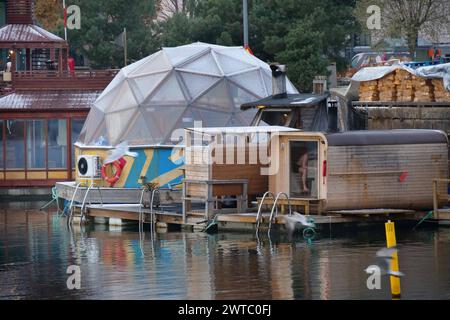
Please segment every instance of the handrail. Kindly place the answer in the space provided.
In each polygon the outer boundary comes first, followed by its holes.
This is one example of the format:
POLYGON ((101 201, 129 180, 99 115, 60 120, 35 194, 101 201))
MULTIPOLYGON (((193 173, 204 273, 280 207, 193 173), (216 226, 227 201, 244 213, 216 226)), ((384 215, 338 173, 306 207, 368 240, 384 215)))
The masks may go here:
POLYGON ((76 186, 76 187, 72 196, 72 198, 69 207, 68 223, 69 224, 71 223, 73 216, 73 205, 75 197, 79 188, 81 184, 82 183, 78 183, 76 186))
POLYGON ((69 71, 47 70, 20 71, 13 72, 13 77, 17 79, 31 79, 56 78, 91 78, 106 77, 110 78, 116 75, 120 71, 115 69, 108 70, 103 70, 69 71))
POLYGON ((274 219, 276 218, 278 214, 278 210, 277 203, 281 195, 284 195, 288 202, 289 208, 289 215, 292 215, 292 208, 290 203, 290 199, 288 195, 287 194, 283 192, 279 192, 274 202, 270 216, 268 232, 269 237, 270 237, 270 233, 273 220, 274 219), (274 211, 276 212, 274 217, 273 215, 274 211))
MULTIPOLYGON (((102 207, 103 205, 103 200, 100 188, 99 186, 95 186, 94 182, 91 182, 91 183, 86 192, 81 206, 80 213, 81 217, 80 218, 80 226, 82 222, 84 217, 84 212, 86 204, 86 201, 90 191, 94 187, 96 187, 99 192, 101 204, 102 207)), ((91 205, 91 200, 89 197, 89 202, 91 205)))
POLYGON ((257 214, 256 219, 257 224, 256 227, 256 235, 258 235, 259 231, 260 224, 262 217, 262 213, 261 211, 264 201, 268 195, 271 195, 273 199, 274 198, 274 194, 272 192, 268 191, 266 192, 265 192, 259 205, 257 214))
POLYGON ((150 204, 150 210, 151 226, 151 233, 153 234, 156 221, 156 217, 153 211, 153 206, 155 194, 156 194, 157 192, 160 197, 160 193, 159 189, 155 188, 157 189, 153 189, 152 192, 150 204))
MULTIPOLYGON (((433 192, 433 214, 435 219, 439 220, 440 217, 439 212, 439 203, 442 198, 440 198, 439 190, 438 185, 440 183, 450 183, 450 179, 434 179, 432 180, 433 192)), ((449 200, 448 195, 448 191, 447 194, 447 200, 449 200)))

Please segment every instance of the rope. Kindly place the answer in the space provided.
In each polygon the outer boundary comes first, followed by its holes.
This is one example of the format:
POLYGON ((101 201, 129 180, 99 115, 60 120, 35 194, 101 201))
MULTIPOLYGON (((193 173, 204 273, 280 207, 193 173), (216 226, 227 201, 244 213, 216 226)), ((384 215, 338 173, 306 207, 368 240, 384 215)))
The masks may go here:
POLYGON ((431 217, 432 216, 434 212, 433 211, 429 211, 429 212, 426 216, 422 218, 416 226, 414 226, 413 230, 414 230, 427 219, 431 217))

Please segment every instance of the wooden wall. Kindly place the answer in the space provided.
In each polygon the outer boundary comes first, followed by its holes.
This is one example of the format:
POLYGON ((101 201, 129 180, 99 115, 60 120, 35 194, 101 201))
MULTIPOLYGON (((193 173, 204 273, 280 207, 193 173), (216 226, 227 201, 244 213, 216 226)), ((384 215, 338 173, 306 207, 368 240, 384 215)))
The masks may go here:
MULTIPOLYGON (((331 146, 328 150, 328 186, 326 210, 387 208, 396 209, 431 209, 433 197, 432 192, 432 180, 437 178, 446 179, 448 175, 448 149, 446 144, 420 144, 416 145, 331 146), (406 178, 402 182, 400 177, 406 173, 406 178)), ((441 193, 446 194, 447 190, 446 185, 441 185, 441 193)))

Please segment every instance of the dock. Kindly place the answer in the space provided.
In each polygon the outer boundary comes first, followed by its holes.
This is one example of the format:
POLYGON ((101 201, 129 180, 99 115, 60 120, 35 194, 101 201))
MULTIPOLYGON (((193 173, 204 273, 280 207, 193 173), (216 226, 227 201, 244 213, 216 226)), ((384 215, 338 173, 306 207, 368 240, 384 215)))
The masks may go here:
MULTIPOLYGON (((374 210, 366 210, 335 212, 329 213, 325 215, 310 215, 307 217, 313 220, 318 230, 323 229, 328 229, 331 225, 336 226, 354 225, 359 226, 369 226, 374 223, 384 222, 388 219, 395 221, 418 221, 426 216, 426 212, 419 212, 410 210, 388 209, 378 209, 374 210)), ((88 221, 98 217, 103 218, 107 218, 120 219, 124 221, 138 223, 140 212, 144 213, 144 223, 150 223, 150 216, 151 212, 150 208, 140 208, 140 205, 125 204, 109 204, 105 205, 97 204, 85 205, 85 211, 84 215, 88 221)), ((192 214, 184 221, 180 206, 175 205, 173 206, 163 206, 152 211, 155 215, 157 224, 167 227, 171 226, 182 227, 185 229, 201 230, 205 228, 208 223, 203 214, 194 215, 192 214)), ((255 231, 257 223, 257 211, 252 212, 219 214, 214 218, 217 225, 218 231, 255 231)), ((266 212, 262 214, 261 230, 267 229, 270 213, 266 212)), ((273 221, 274 226, 284 225, 284 215, 280 214, 273 221)), ((74 213, 79 216, 81 207, 78 205, 74 207, 74 213)))

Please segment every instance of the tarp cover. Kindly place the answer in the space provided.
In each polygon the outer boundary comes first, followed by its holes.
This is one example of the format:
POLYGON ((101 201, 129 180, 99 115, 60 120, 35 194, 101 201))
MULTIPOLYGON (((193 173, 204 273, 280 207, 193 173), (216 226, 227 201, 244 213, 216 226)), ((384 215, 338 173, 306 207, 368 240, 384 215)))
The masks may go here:
POLYGON ((415 69, 413 69, 401 63, 398 63, 391 66, 369 67, 364 68, 360 70, 352 77, 352 81, 360 82, 376 80, 382 78, 386 75, 398 69, 403 69, 419 77, 430 78, 439 78, 443 79, 446 90, 450 92, 450 63, 436 65, 430 66, 426 66, 415 69))
MULTIPOLYGON (((121 70, 96 101, 89 114, 79 138, 78 145, 95 145, 114 146, 125 140, 131 145, 171 145, 178 142, 172 139, 183 135, 183 128, 195 126, 193 121, 202 121, 202 126, 211 127, 245 126, 250 124, 257 110, 240 111, 241 104, 267 97, 272 93, 272 76, 270 66, 249 53, 243 47, 229 47, 198 43, 172 48, 166 48, 121 70)), ((288 79, 287 88, 288 93, 299 93, 288 79)))

